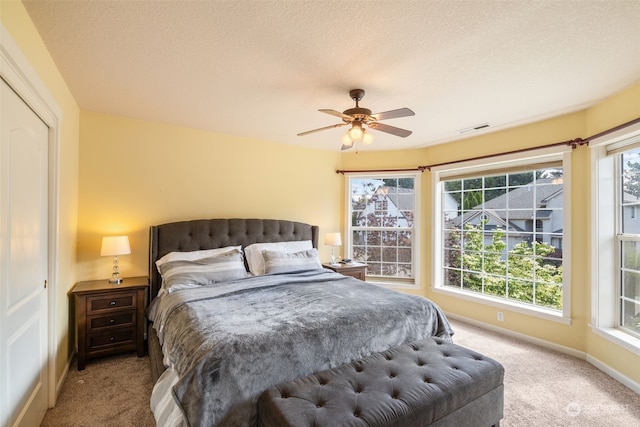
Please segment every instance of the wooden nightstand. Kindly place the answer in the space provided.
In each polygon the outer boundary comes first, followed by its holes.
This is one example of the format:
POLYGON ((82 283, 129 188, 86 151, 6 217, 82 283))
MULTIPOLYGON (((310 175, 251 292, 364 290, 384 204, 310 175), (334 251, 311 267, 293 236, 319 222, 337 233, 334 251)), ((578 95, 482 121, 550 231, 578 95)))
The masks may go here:
POLYGON ((75 296, 77 330, 78 334, 78 370, 83 370, 88 359, 129 351, 136 350, 138 357, 144 356, 145 308, 145 299, 149 283, 148 276, 125 278, 123 282, 117 285, 109 283, 107 279, 78 282, 71 293, 75 296))
POLYGON ((351 276, 361 280, 366 280, 366 269, 367 265, 362 263, 358 263, 342 264, 334 265, 327 263, 322 266, 347 276, 351 276))

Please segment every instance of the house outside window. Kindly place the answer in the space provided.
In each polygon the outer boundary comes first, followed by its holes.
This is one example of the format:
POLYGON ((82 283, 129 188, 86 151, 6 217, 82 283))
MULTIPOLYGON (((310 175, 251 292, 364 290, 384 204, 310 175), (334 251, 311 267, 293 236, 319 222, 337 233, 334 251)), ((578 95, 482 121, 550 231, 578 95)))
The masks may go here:
POLYGON ((640 218, 635 214, 640 202, 640 125, 634 129, 628 129, 590 142, 594 167, 593 190, 595 227, 593 259, 593 263, 597 268, 594 273, 592 313, 592 322, 595 332, 635 352, 640 354, 640 218))
POLYGON ((418 210, 419 180, 420 176, 417 172, 403 175, 380 173, 375 175, 367 174, 347 174, 348 213, 346 239, 347 253, 349 258, 367 264, 367 280, 393 284, 416 285, 418 274, 417 259, 418 225, 419 219, 418 210))
POLYGON ((569 148, 539 149, 530 153, 531 157, 501 156, 487 160, 460 163, 433 169, 434 218, 433 281, 435 290, 452 294, 467 299, 473 299, 494 305, 506 304, 510 308, 565 322, 569 320, 568 275, 568 234, 564 225, 569 214, 569 148))

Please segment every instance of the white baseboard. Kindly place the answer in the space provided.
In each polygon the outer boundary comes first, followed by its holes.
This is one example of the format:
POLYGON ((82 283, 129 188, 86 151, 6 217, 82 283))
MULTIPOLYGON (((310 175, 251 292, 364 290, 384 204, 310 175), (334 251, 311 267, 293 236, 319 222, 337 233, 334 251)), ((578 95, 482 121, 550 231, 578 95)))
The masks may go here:
POLYGON ((585 352, 537 338, 524 334, 482 322, 452 313, 446 313, 446 316, 451 319, 456 320, 508 336, 546 348, 581 359, 586 361, 640 395, 640 384, 585 352))
POLYGON ((640 383, 637 382, 627 377, 621 373, 605 364, 591 355, 587 355, 587 361, 594 366, 607 374, 632 390, 638 394, 640 394, 640 383))
POLYGON ((452 313, 446 313, 446 317, 476 326, 485 329, 525 341, 546 348, 584 360, 587 360, 587 355, 585 352, 537 338, 524 334, 482 322, 452 313))

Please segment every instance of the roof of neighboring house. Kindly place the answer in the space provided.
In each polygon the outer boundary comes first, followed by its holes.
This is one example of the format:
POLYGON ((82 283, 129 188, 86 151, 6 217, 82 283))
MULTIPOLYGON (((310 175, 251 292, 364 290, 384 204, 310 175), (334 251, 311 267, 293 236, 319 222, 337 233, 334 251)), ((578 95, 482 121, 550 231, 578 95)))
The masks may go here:
POLYGON ((535 181, 535 185, 531 184, 516 188, 502 195, 487 201, 484 203, 474 207, 474 209, 506 209, 508 204, 509 210, 518 209, 530 209, 534 206, 537 208, 545 208, 548 202, 559 195, 563 192, 563 183, 554 183, 554 179, 539 179, 535 181), (535 206, 533 199, 535 195, 535 206))
POLYGON ((387 192, 386 196, 395 204, 397 208, 403 211, 412 211, 415 209, 413 197, 398 197, 401 195, 409 195, 413 194, 414 190, 412 189, 399 188, 393 187, 389 187, 392 191, 387 192))
POLYGON ((627 192, 623 192, 623 203, 626 204, 634 204, 639 203, 640 205, 640 198, 637 197, 627 192))
POLYGON ((563 190, 563 183, 554 183, 554 179, 537 179, 535 185, 528 185, 516 188, 507 193, 487 201, 474 207, 472 211, 466 211, 451 220, 453 226, 458 226, 467 223, 482 214, 493 217, 496 222, 506 228, 507 207, 508 205, 508 223, 511 230, 523 231, 523 228, 512 222, 518 220, 532 220, 535 213, 535 218, 540 220, 549 219, 554 210, 546 209, 539 209, 545 207, 550 200, 562 194, 563 190), (534 201, 535 194, 535 212, 532 208, 534 201))
POLYGON ((456 227, 469 222, 477 218, 479 223, 480 219, 482 214, 492 217, 495 223, 499 224, 501 226, 506 228, 507 222, 496 212, 492 210, 487 210, 483 211, 479 210, 474 210, 470 211, 466 211, 462 214, 456 217, 451 219, 451 223, 456 227))

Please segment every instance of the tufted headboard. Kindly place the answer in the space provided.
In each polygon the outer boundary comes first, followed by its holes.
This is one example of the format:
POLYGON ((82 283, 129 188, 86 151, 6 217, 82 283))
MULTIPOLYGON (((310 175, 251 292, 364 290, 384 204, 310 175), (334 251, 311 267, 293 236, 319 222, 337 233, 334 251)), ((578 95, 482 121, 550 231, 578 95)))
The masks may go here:
POLYGON ((221 247, 242 245, 243 247, 255 243, 311 240, 314 248, 318 248, 318 241, 319 227, 303 223, 284 220, 260 219, 202 219, 169 223, 150 227, 149 277, 151 282, 151 298, 156 297, 161 285, 161 278, 154 262, 169 252, 212 249, 221 247))

